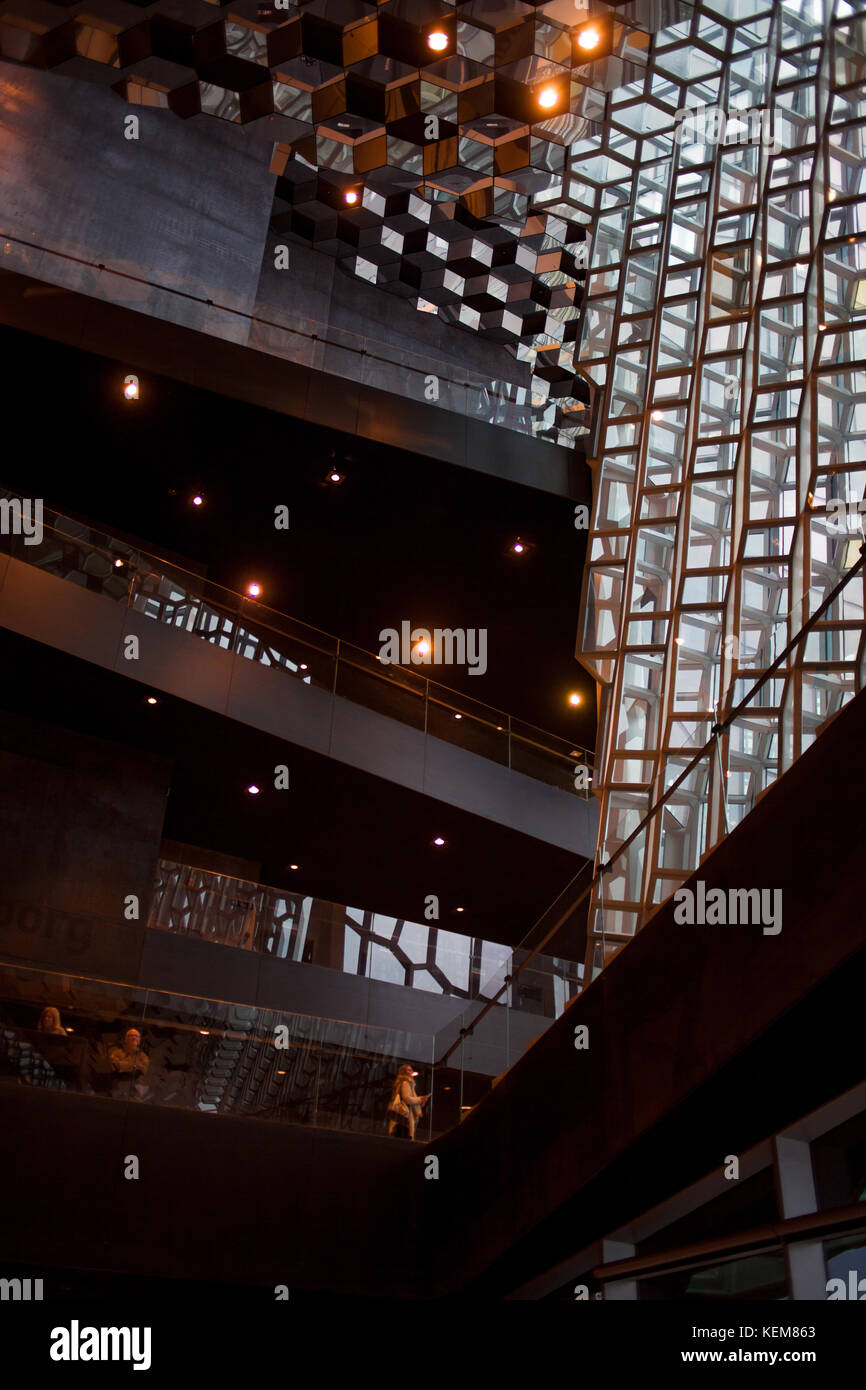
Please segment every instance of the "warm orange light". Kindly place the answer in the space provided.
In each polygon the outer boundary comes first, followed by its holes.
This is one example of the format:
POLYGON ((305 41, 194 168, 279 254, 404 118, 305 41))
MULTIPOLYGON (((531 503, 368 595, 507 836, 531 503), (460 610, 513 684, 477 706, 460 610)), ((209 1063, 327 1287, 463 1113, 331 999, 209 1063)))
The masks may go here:
POLYGON ((358 193, 352 190, 348 190, 344 196, 345 202, 350 205, 356 204, 358 200, 358 193))
POLYGON ((128 401, 136 401, 140 399, 139 381, 136 375, 127 375, 124 379, 123 392, 124 398, 128 401))
POLYGON ((559 99, 559 94, 558 89, 554 86, 548 86, 541 89, 537 98, 539 106, 545 109, 549 109, 555 106, 559 99))
POLYGON ((568 700, 569 704, 573 707, 579 706, 583 700, 579 693, 574 692, 569 695, 568 700))
POLYGON ((447 33, 439 30, 434 30, 429 33, 427 37, 428 46, 435 52, 441 52, 448 46, 449 40, 447 33))
POLYGON ((416 644, 415 651, 420 655, 426 655, 430 650, 430 645, 426 640, 421 640, 416 644))
POLYGON ((253 582, 247 586, 247 593, 250 597, 257 598, 261 593, 261 586, 257 583, 253 582))
POLYGON ((589 26, 581 31, 577 37, 577 41, 578 47, 585 51, 590 51, 598 47, 601 41, 601 32, 596 26, 589 26))

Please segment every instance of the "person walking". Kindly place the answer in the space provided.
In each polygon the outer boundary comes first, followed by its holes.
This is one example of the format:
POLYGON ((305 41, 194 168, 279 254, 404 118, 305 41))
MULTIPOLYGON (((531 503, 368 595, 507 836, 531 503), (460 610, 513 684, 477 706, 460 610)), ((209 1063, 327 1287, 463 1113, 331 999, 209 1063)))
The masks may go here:
POLYGON ((417 1075, 410 1065, 404 1064, 399 1069, 393 1084, 388 1110, 388 1135, 392 1136, 397 1123, 401 1123, 407 1125, 410 1140, 414 1140, 417 1124, 421 1117, 424 1106, 430 1097, 430 1092, 422 1096, 417 1095, 414 1082, 417 1075))

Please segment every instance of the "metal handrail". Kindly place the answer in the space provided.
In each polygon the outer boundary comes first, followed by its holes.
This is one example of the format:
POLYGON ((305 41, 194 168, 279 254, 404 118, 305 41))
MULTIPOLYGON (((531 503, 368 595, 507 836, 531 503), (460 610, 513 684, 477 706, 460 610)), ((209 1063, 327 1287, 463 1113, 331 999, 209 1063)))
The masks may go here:
MULTIPOLYGON (((372 677, 425 701, 425 733, 430 699, 446 710, 507 736, 509 767, 513 740, 570 764, 575 753, 565 753, 564 746, 568 741, 522 720, 517 721, 541 735, 541 739, 530 738, 513 730, 511 714, 467 697, 449 686, 418 674, 419 687, 414 687, 404 678, 411 673, 408 668, 393 663, 393 676, 377 655, 229 588, 221 584, 73 518, 68 518, 100 538, 104 544, 70 534, 45 521, 42 526, 65 545, 78 544, 102 555, 113 563, 118 557, 118 548, 154 566, 153 574, 186 586, 192 596, 235 619, 242 617, 253 620, 258 628, 295 640, 335 662, 334 691, 340 665, 363 671, 372 677), (281 618, 303 630, 303 634, 295 636, 277 625, 281 618), (372 664, 369 669, 345 653, 355 651, 372 664), (306 636, 307 632, 334 645, 331 649, 306 636), (488 719, 473 711, 470 705, 483 709, 488 719), (218 597, 212 597, 201 589, 218 591, 218 597), (562 748, 554 747, 553 740, 563 744, 562 748)), ((582 763, 592 768, 594 760, 590 751, 576 746, 575 752, 582 763)), ((142 576, 136 568, 130 577, 127 606, 131 606, 136 582, 142 576)), ((46 512, 57 522, 65 515, 47 507, 46 512)), ((23 498, 11 489, 2 489, 5 496, 23 498)))

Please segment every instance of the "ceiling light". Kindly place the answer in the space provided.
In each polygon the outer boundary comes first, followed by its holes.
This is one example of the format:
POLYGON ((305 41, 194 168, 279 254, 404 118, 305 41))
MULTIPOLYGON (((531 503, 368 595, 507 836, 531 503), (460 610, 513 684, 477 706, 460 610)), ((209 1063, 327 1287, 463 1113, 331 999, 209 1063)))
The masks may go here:
POLYGON ((659 421, 663 419, 663 412, 657 409, 652 412, 652 419, 655 421, 659 421))
POLYGON ((837 194, 835 189, 832 188, 828 190, 827 199, 830 202, 835 201, 837 194))
POLYGON ((123 567, 124 561, 120 558, 116 558, 114 562, 114 567, 118 569, 123 567))
POLYGON ((257 598, 261 593, 261 586, 256 582, 248 584, 247 591, 248 595, 253 598, 257 598))
POLYGON ((355 205, 358 201, 359 196, 357 191, 353 190, 347 190, 344 195, 344 201, 349 205, 355 205))
POLYGON ((259 794, 260 788, 255 784, 250 784, 247 789, 249 794, 254 795, 259 794))
POLYGON ((203 503, 204 500, 201 494, 196 494, 192 499, 192 505, 195 507, 200 507, 203 503))
POLYGON ((462 720, 463 716, 459 713, 455 713, 454 716, 453 716, 455 720, 462 720))
POLYGON ((123 392, 124 398, 128 401, 138 401, 140 396, 139 383, 137 376, 133 375, 127 375, 124 379, 123 392))
POLYGON ((293 863, 288 866, 290 870, 294 871, 298 870, 300 866, 295 863, 293 863))
POLYGON ((582 701, 582 698, 580 694, 576 692, 572 692, 568 698, 568 702, 572 707, 576 707, 580 705, 582 701))
POLYGON ((457 906, 459 907, 456 907, 455 911, 459 913, 463 913, 466 909, 462 906, 457 906))
POLYGON ((427 36, 427 44, 434 52, 441 52, 448 46, 449 40, 448 34, 441 30, 433 30, 427 36))
POLYGON ((284 1069, 278 1069, 277 1074, 277 1075, 282 1076, 286 1075, 286 1070, 284 1069))
POLYGON ((577 36, 577 41, 578 47, 587 52, 592 50, 598 47, 601 41, 601 31, 595 25, 590 25, 579 32, 577 36))
POLYGON ((202 1030, 200 1029, 199 1031, 202 1036, 209 1036, 209 1034, 210 1030, 202 1030))
POLYGON ((151 696, 146 699, 147 704, 152 706, 157 704, 158 702, 156 697, 151 696))
POLYGON ((435 846, 440 847, 444 846, 446 842, 442 836, 438 836, 434 838, 433 843, 435 846))
POLYGON ((513 543, 512 550, 515 554, 521 554, 525 552, 525 545, 519 540, 518 540, 513 543))
POLYGON ((556 86, 546 86, 540 90, 537 99, 538 105, 545 109, 549 109, 555 106, 559 100, 559 92, 556 86))
POLYGON ((308 669, 308 665, 305 663, 301 663, 299 667, 299 669, 305 671, 308 669))
POLYGON ((430 649, 430 645, 427 641, 422 639, 415 646, 414 651, 423 656, 429 653, 430 649))

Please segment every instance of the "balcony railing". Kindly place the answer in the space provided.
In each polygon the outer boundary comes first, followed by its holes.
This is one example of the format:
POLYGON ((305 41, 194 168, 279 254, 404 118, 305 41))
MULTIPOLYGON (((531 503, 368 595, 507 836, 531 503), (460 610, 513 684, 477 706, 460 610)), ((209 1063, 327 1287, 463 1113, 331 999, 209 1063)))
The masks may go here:
MULTIPOLYGON (((269 667, 276 667, 303 683, 323 689, 540 781, 587 800, 591 796, 588 784, 593 760, 589 751, 420 675, 404 666, 384 665, 379 657, 75 520, 44 508, 41 538, 16 533, 9 525, 0 533, 0 549, 26 563, 110 599, 152 620, 198 637, 222 649, 269 667)), ((21 502, 17 494, 0 488, 0 498, 21 502)))
MULTIPOLYGON (((236 1003, 139 988, 133 985, 0 964, 0 1085, 17 1084, 100 1096, 122 1102, 174 1107, 211 1114, 299 1124, 384 1136, 387 1132, 387 1108, 397 1068, 408 1061, 418 1073, 417 1093, 431 1092, 434 1038, 430 1035, 247 1006, 236 1003), (48 1005, 59 1012, 60 1032, 42 1032, 38 1024, 48 1005), (139 1033, 138 1049, 127 1052, 123 1041, 131 1028, 139 1033)), ((426 1107, 416 1138, 427 1139, 433 1134, 435 1095, 426 1107)))
MULTIPOLYGON (((159 861, 148 923, 148 927, 213 943, 259 952, 274 958, 327 966, 345 973, 467 1001, 492 999, 515 967, 515 953, 509 946, 446 930, 433 923, 418 923, 325 900, 163 859, 159 861)), ((553 1020, 579 991, 582 967, 564 959, 538 956, 511 996, 502 995, 501 1004, 553 1020)))

